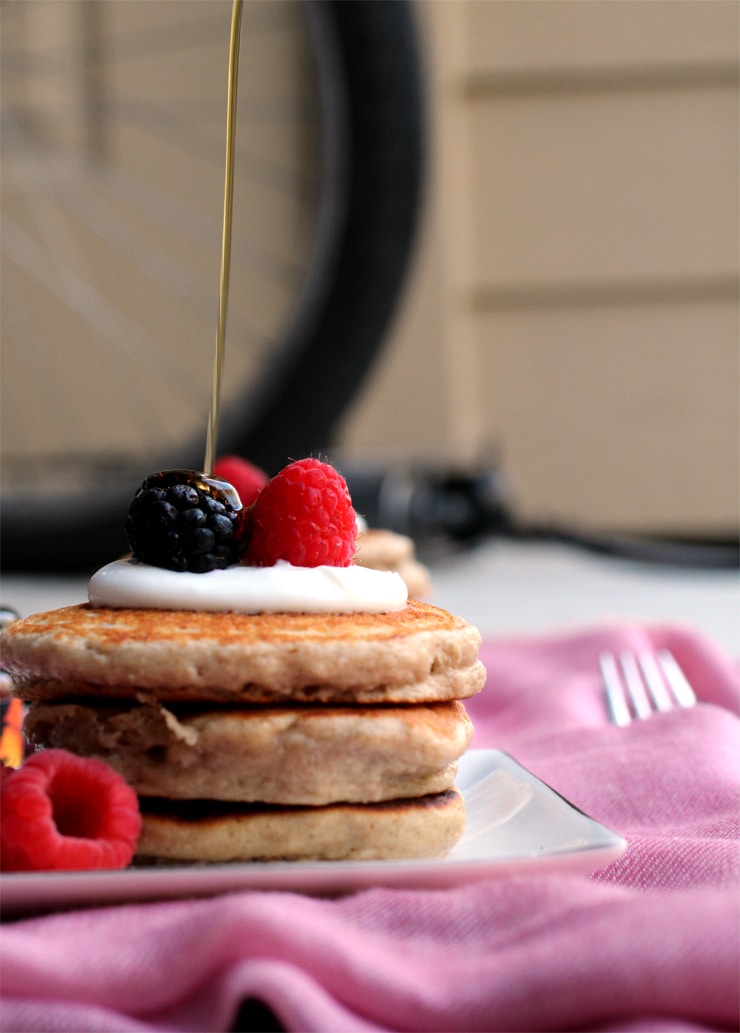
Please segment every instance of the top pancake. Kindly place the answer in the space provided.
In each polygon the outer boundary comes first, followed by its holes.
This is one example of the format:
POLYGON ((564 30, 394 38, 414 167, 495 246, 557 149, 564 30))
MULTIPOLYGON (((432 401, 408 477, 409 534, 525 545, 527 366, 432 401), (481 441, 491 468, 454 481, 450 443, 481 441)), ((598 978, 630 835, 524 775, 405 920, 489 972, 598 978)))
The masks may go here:
POLYGON ((135 697, 143 691, 165 700, 268 702, 426 702, 469 697, 481 689, 486 673, 477 658, 481 634, 461 618, 424 602, 410 601, 403 610, 377 614, 244 614, 217 612, 95 608, 85 604, 44 612, 14 622, 0 634, 0 664, 12 675, 16 694, 27 700, 78 696, 135 697))

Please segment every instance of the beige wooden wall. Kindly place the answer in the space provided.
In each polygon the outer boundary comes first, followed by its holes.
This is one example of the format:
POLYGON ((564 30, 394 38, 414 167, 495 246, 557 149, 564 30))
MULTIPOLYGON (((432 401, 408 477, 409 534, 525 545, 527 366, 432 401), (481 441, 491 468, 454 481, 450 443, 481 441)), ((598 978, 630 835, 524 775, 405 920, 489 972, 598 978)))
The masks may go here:
POLYGON ((738 3, 719 0, 418 0, 418 15, 425 42, 429 86, 430 178, 421 248, 391 346, 344 425, 343 446, 357 454, 435 455, 462 461, 501 461, 522 514, 570 519, 598 527, 719 534, 737 530, 739 489, 738 158, 738 3))

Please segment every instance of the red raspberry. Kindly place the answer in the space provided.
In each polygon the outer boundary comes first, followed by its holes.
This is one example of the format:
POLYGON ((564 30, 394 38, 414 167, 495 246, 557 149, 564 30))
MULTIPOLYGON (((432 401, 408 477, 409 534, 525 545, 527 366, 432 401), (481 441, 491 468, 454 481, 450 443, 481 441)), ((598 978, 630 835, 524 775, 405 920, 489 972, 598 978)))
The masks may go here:
POLYGON ((228 455, 219 458, 214 465, 213 474, 231 484, 236 490, 245 509, 252 506, 258 494, 267 483, 268 478, 266 473, 246 460, 236 455, 228 455))
POLYGON ((247 531, 249 539, 243 563, 258 566, 270 566, 283 559, 295 566, 312 567, 321 565, 350 566, 354 556, 357 533, 356 516, 344 478, 329 465, 312 457, 292 463, 271 479, 259 495, 251 511, 247 531))
POLYGON ((0 796, 2 807, 0 818, 0 866, 4 871, 113 869, 126 867, 133 857, 141 826, 137 796, 117 772, 100 760, 80 757, 63 750, 50 749, 31 756, 22 767, 3 780, 0 796))

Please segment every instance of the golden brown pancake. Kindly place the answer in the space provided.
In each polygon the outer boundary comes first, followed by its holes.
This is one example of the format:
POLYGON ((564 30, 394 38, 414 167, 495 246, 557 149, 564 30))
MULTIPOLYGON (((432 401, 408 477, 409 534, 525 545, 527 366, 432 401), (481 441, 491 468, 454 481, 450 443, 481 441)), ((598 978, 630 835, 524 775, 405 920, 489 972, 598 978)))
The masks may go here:
POLYGON ((382 570, 394 570, 402 563, 413 558, 415 554, 414 541, 410 537, 385 529, 371 528, 358 534, 354 562, 360 565, 382 570))
POLYGON ((162 701, 214 701, 222 703, 313 702, 427 702, 466 698, 481 690, 486 674, 477 657, 481 634, 461 618, 423 602, 411 600, 403 610, 376 614, 242 614, 219 612, 93 608, 87 603, 38 614, 14 622, 0 634, 0 663, 13 675, 15 694, 26 700, 80 696, 134 698, 147 691, 162 701))
POLYGON ((118 770, 139 795, 181 799, 207 799, 278 804, 320 805, 342 801, 369 802, 427 795, 452 787, 458 760, 472 740, 472 725, 461 702, 414 706, 340 707, 305 706, 202 709, 175 707, 175 712, 156 704, 100 705, 78 702, 32 702, 24 725, 28 739, 35 747, 58 748, 101 759, 118 770))
POLYGON ((346 861, 444 857, 462 834, 465 821, 464 803, 458 791, 451 789, 446 792, 414 799, 374 804, 337 804, 324 807, 284 808, 214 805, 211 801, 177 805, 160 801, 142 801, 142 830, 137 850, 138 862, 200 862, 223 863, 243 861, 346 861))

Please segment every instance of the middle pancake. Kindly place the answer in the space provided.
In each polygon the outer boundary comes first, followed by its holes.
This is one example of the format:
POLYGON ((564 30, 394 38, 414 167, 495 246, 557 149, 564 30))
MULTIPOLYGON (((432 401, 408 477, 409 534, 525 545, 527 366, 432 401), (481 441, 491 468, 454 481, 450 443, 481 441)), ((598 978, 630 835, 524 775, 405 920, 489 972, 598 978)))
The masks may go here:
POLYGON ((462 703, 455 701, 422 705, 251 707, 213 709, 143 702, 135 705, 79 701, 31 703, 24 728, 29 741, 37 747, 61 748, 87 756, 97 756, 117 769, 140 795, 179 799, 206 799, 291 805, 322 805, 338 802, 370 803, 442 792, 453 785, 459 757, 468 749, 474 729, 462 703))

